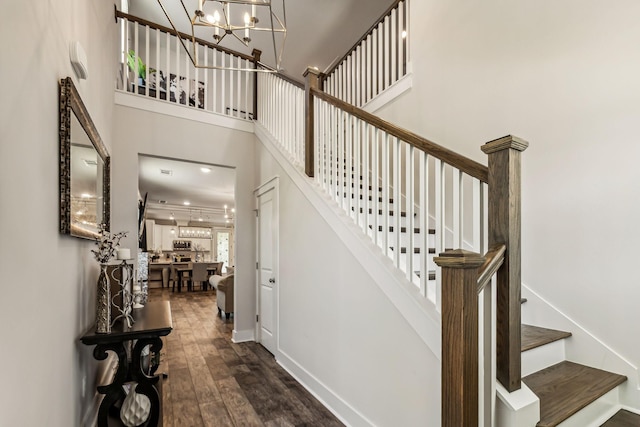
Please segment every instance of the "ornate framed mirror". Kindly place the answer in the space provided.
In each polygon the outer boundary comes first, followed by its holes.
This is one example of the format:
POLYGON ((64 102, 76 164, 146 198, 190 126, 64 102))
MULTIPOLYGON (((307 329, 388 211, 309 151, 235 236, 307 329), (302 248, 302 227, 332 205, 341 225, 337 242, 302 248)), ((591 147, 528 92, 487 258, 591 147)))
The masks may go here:
POLYGON ((68 77, 59 81, 59 127, 60 163, 60 233, 82 238, 93 239, 99 234, 99 225, 104 223, 108 231, 110 227, 110 156, 71 78, 68 77))

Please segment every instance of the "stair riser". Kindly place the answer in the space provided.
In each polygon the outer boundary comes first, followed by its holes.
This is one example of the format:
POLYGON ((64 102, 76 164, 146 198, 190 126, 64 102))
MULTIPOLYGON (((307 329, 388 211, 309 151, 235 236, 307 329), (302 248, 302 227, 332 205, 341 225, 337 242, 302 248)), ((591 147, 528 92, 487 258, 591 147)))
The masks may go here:
POLYGON ((599 427, 608 419, 616 413, 621 408, 619 397, 619 386, 618 386, 584 408, 557 426, 560 427, 599 427))
POLYGON ((560 340, 523 352, 521 358, 522 368, 522 375, 523 377, 556 364, 561 362, 566 359, 565 344, 565 340, 560 340))

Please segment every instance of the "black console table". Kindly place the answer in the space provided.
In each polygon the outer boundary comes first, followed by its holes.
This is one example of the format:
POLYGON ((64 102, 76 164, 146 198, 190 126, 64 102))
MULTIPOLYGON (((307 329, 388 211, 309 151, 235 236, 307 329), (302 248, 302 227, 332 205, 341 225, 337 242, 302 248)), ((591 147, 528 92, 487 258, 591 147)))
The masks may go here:
POLYGON ((115 324, 110 334, 96 334, 94 326, 80 339, 84 345, 96 345, 93 354, 96 360, 106 360, 108 351, 114 352, 118 358, 118 369, 111 384, 97 387, 98 392, 105 395, 100 406, 98 414, 98 427, 108 427, 109 411, 112 406, 127 397, 122 385, 128 382, 137 382, 136 392, 147 396, 151 403, 150 415, 143 425, 149 427, 154 427, 159 425, 161 411, 161 401, 158 389, 159 375, 153 375, 157 367, 151 369, 152 376, 147 375, 143 370, 143 364, 141 359, 143 347, 150 346, 150 352, 159 353, 163 345, 160 337, 168 335, 172 330, 172 321, 169 301, 157 301, 148 303, 145 307, 131 310, 134 322, 130 329, 126 326, 126 322, 121 321, 115 324), (131 345, 135 339, 135 345, 131 345))

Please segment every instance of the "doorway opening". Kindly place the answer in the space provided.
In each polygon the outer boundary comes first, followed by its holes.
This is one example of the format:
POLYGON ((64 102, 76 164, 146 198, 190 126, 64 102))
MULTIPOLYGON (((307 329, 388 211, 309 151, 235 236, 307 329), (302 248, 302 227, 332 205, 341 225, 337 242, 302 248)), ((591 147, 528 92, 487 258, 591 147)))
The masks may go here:
POLYGON ((144 265, 140 266, 141 281, 147 279, 149 288, 169 287, 170 278, 165 265, 178 262, 197 262, 222 263, 221 269, 214 274, 224 275, 235 266, 235 168, 186 160, 138 154, 138 185, 140 205, 139 230, 139 247, 142 253, 141 262, 146 263, 147 277, 144 277, 144 265))

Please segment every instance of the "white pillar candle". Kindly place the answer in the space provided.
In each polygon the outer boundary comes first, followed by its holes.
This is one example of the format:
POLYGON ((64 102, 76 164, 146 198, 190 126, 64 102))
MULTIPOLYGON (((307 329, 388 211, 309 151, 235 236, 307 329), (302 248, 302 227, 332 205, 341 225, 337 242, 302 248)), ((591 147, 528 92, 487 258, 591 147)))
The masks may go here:
POLYGON ((117 259, 120 260, 127 260, 131 258, 130 253, 130 249, 128 248, 120 248, 122 249, 117 249, 117 259))

